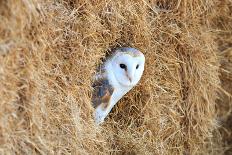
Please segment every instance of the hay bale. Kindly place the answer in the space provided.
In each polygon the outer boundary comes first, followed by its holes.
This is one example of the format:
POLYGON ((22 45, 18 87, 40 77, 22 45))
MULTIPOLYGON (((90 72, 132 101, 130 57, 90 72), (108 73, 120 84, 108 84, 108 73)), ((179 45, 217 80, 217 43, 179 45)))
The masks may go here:
POLYGON ((219 86, 218 69, 219 64, 217 57, 213 38, 207 27, 207 13, 214 6, 214 2, 189 1, 185 0, 179 1, 169 1, 163 0, 151 1, 89 1, 85 0, 79 1, 17 1, 9 0, 0 2, 0 16, 3 22, 0 23, 0 45, 4 52, 0 51, 0 103, 1 107, 0 118, 0 151, 7 154, 107 154, 111 153, 118 154, 189 154, 220 153, 221 150, 212 143, 212 135, 217 129, 215 106, 216 92, 219 86), (107 55, 111 53, 111 49, 120 46, 130 46, 138 48, 145 54, 146 60, 145 73, 139 85, 123 98, 110 115, 102 127, 95 126, 92 117, 93 109, 91 105, 92 79, 96 68, 107 55))
POLYGON ((221 133, 223 139, 223 143, 222 144, 226 155, 227 154, 232 154, 232 126, 231 128, 232 115, 231 110, 232 112, 232 45, 232 22, 231 18, 232 8, 232 4, 231 2, 227 0, 222 0, 224 1, 218 1, 216 6, 213 11, 215 11, 209 17, 210 24, 213 30, 215 36, 215 40, 218 46, 217 50, 220 62, 220 78, 222 90, 219 95, 219 97, 217 101, 217 107, 216 107, 218 115, 220 122, 220 135, 221 133))

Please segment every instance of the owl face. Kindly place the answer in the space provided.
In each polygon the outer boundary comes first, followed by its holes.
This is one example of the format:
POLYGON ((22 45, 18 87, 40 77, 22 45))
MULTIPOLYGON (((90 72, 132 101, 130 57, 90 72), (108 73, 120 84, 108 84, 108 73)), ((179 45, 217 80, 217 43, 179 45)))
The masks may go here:
POLYGON ((131 48, 130 49, 122 51, 116 51, 117 53, 112 60, 112 64, 113 72, 116 78, 116 79, 122 86, 131 87, 135 86, 139 81, 140 80, 144 70, 145 57, 144 56, 141 52, 135 49, 131 48))

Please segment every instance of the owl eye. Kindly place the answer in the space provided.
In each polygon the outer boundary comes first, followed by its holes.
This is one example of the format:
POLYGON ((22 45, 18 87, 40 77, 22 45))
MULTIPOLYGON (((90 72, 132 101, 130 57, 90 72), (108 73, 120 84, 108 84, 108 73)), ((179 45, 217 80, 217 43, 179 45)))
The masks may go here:
POLYGON ((120 64, 120 68, 125 69, 126 69, 126 65, 124 64, 120 64))
POLYGON ((136 68, 137 70, 139 67, 139 65, 137 65, 136 68))

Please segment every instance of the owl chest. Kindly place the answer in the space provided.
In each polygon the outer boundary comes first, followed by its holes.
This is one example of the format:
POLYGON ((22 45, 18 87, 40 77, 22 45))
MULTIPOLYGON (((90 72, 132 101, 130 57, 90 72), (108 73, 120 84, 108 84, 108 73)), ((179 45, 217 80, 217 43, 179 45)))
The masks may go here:
POLYGON ((112 95, 111 101, 112 105, 115 105, 122 97, 123 99, 123 96, 131 89, 116 89, 112 95))

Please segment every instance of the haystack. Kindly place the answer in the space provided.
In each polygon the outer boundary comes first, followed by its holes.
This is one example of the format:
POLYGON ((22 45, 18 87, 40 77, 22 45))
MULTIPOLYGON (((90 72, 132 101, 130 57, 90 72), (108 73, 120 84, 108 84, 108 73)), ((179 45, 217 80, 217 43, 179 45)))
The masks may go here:
POLYGON ((0 4, 0 98, 0 154, 210 154, 216 154, 221 153, 221 145, 216 145, 214 136, 218 137, 218 123, 215 108, 215 103, 219 86, 219 62, 216 53, 216 46, 213 35, 210 31, 207 18, 216 4, 212 1, 174 0, 111 1, 97 0, 66 1, 24 0, 2 0, 0 4), (146 60, 145 72, 140 84, 124 97, 118 104, 102 126, 95 126, 92 116, 93 110, 91 104, 92 78, 98 65, 102 63, 107 54, 111 54, 111 49, 122 46, 128 46, 137 48, 145 54, 146 60))
POLYGON ((220 122, 220 134, 222 135, 223 141, 223 147, 225 151, 225 155, 229 155, 232 154, 232 22, 231 18, 232 12, 232 5, 231 1, 225 0, 221 1, 217 1, 217 6, 213 9, 214 12, 210 15, 208 17, 210 22, 211 28, 212 29, 215 36, 215 41, 217 44, 217 50, 220 62, 220 70, 219 75, 221 82, 222 91, 220 92, 219 97, 216 102, 216 107, 218 115, 220 122))

